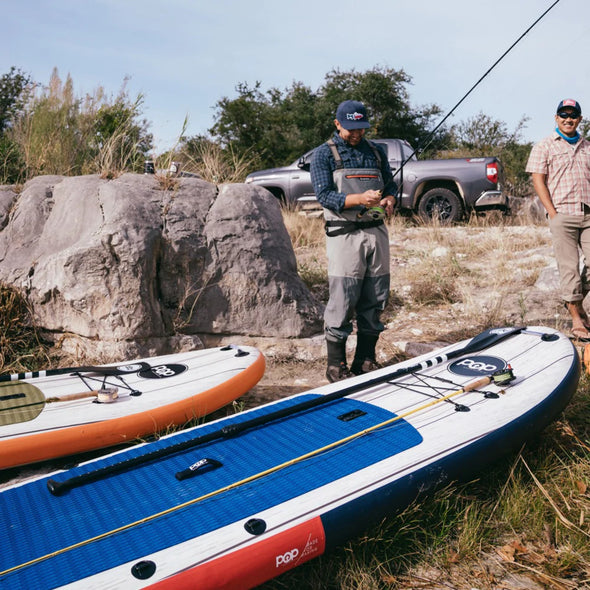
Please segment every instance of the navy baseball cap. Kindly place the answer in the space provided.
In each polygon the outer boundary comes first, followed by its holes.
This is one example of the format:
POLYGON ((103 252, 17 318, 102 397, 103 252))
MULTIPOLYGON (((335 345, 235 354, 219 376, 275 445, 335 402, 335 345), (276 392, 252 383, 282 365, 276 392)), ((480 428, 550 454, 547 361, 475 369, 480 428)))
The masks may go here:
POLYGON ((338 107, 336 113, 336 118, 343 128, 348 130, 368 128, 370 127, 365 106, 361 102, 352 100, 342 101, 338 107))
POLYGON ((567 107, 572 108, 577 115, 580 116, 582 112, 579 104, 576 100, 572 99, 563 99, 559 104, 556 112, 558 113, 567 107))

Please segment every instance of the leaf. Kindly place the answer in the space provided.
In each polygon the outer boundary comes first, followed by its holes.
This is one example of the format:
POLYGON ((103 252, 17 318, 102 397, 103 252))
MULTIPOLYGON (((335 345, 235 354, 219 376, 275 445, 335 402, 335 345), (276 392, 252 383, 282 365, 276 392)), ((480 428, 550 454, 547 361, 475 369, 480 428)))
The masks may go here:
POLYGON ((575 483, 579 493, 582 494, 586 494, 588 486, 583 482, 578 480, 576 480, 575 483))
POLYGON ((499 549, 497 549, 497 553, 501 556, 503 560, 511 562, 515 562, 517 556, 523 554, 527 554, 527 548, 522 544, 520 540, 516 539, 505 545, 499 549))
POLYGON ((504 546, 496 550, 499 555, 504 561, 513 562, 515 561, 515 548, 510 545, 504 545, 504 546))

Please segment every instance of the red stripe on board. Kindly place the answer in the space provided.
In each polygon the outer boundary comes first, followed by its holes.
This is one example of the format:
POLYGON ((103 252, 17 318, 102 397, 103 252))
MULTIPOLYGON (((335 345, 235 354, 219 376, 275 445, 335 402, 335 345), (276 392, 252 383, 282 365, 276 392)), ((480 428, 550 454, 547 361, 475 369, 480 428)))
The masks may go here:
POLYGON ((160 590, 169 589, 180 590, 213 588, 217 589, 232 590, 252 588, 304 563, 322 554, 325 549, 325 535, 320 516, 309 521, 246 547, 159 581, 148 588, 160 590))

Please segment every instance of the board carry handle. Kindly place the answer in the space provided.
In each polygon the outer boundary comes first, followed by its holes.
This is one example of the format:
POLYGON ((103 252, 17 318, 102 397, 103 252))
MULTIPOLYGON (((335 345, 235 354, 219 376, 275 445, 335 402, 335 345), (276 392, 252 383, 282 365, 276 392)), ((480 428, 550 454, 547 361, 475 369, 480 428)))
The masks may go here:
POLYGON ((203 458, 193 464, 186 469, 180 471, 175 474, 176 479, 180 481, 196 476, 200 473, 212 470, 218 468, 222 466, 221 462, 215 459, 209 458, 203 458))
POLYGON ((48 479, 47 486, 52 495, 59 495, 71 489, 100 479, 198 446, 218 439, 236 436, 249 429, 302 412, 347 396, 356 392, 429 367, 445 362, 450 359, 483 350, 523 331, 524 327, 489 329, 477 335, 462 347, 443 355, 436 356, 411 366, 382 374, 375 378, 350 385, 332 393, 318 396, 287 408, 282 409, 248 420, 223 427, 218 430, 159 449, 147 452, 143 454, 72 477, 63 481, 48 479))

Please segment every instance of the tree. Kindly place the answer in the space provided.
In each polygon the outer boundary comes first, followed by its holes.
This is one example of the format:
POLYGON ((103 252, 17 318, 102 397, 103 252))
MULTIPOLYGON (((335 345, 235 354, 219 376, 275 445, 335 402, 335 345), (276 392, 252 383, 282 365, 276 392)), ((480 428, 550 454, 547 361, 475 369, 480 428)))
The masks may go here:
POLYGON ((445 153, 445 157, 489 156, 493 155, 499 157, 503 165, 506 185, 509 193, 514 196, 527 196, 530 192, 530 180, 525 168, 532 144, 528 143, 522 143, 522 132, 529 117, 523 117, 513 131, 509 131, 505 123, 480 112, 479 114, 457 125, 453 129, 455 144, 454 150, 445 153))
POLYGON ((13 66, 8 73, 0 76, 0 137, 9 125, 12 118, 21 112, 32 90, 32 83, 30 77, 18 69, 13 66))
POLYGON ((18 146, 6 133, 17 116, 21 114, 25 104, 32 91, 33 85, 30 77, 13 66, 8 73, 0 76, 0 182, 16 183, 21 179, 25 164, 18 146))
MULTIPOLYGON (((441 113, 440 107, 433 105, 413 107, 410 102, 407 86, 411 84, 411 77, 402 70, 377 66, 365 72, 331 70, 326 77, 326 81, 320 92, 325 102, 330 105, 333 120, 336 107, 341 101, 353 98, 364 103, 367 108, 372 127, 368 136, 399 138, 407 140, 415 147, 423 147, 423 142, 429 135, 434 126, 433 119, 441 113)), ((430 140, 434 150, 445 139, 445 133, 443 129, 430 140)), ((330 120, 329 130, 333 129, 332 121, 330 120)))
MULTIPOLYGON (((373 125, 368 137, 398 137, 406 139, 416 146, 426 138, 434 127, 433 118, 440 113, 440 108, 434 105, 412 108, 406 87, 412 80, 403 70, 397 71, 391 68, 376 67, 366 72, 332 70, 326 75, 324 84, 315 92, 300 82, 296 82, 283 91, 274 87, 263 93, 260 81, 251 87, 243 83, 236 86, 237 98, 224 97, 216 103, 215 123, 209 132, 224 148, 231 148, 240 154, 250 150, 255 151, 264 167, 272 167, 290 163, 303 153, 329 138, 334 130, 333 122, 337 106, 341 101, 352 98, 363 101, 367 107, 373 125)), ((431 139, 435 147, 446 140, 446 131, 440 131, 431 139)))

